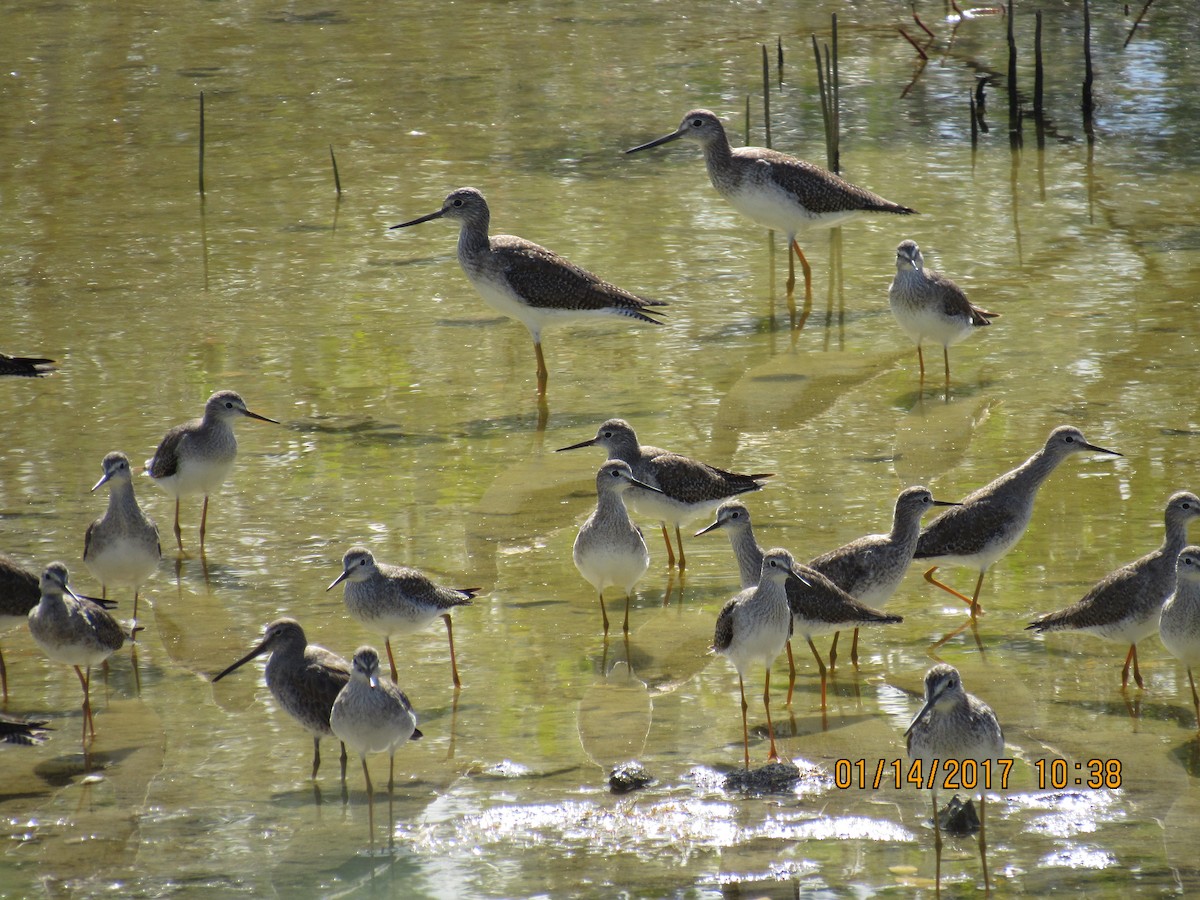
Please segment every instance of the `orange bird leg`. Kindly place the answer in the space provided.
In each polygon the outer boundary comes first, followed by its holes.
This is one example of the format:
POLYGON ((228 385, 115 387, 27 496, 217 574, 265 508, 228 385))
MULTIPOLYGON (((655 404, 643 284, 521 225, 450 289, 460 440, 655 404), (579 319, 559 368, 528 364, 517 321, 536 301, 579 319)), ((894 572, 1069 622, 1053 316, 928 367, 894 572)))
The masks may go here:
POLYGON ((820 709, 826 709, 826 669, 823 660, 810 636, 807 640, 809 646, 819 668, 821 683, 821 698, 820 709))

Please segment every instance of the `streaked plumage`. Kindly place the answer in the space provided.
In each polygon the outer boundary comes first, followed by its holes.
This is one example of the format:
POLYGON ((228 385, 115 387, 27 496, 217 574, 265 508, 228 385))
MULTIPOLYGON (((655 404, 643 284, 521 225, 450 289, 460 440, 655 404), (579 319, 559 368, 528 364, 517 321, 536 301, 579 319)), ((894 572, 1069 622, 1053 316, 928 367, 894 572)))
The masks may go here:
POLYGON ((86 532, 83 559, 89 570, 102 584, 106 597, 108 585, 130 586, 134 591, 133 620, 136 624, 140 586, 153 575, 161 558, 158 529, 154 522, 142 512, 135 497, 129 460, 124 453, 113 452, 106 455, 102 463, 103 476, 91 489, 96 490, 105 484, 109 484, 109 503, 105 513, 90 524, 86 532))
POLYGON ((1060 426, 1052 431, 1042 448, 1019 466, 966 496, 958 506, 952 507, 933 520, 920 535, 914 557, 932 561, 935 565, 924 574, 927 580, 969 604, 973 617, 979 612, 978 597, 986 570, 1014 547, 1029 526, 1038 489, 1063 460, 1074 454, 1087 451, 1117 456, 1122 454, 1088 443, 1080 430, 1072 426, 1060 426), (979 573, 973 596, 969 597, 933 579, 933 573, 939 565, 946 564, 974 567, 979 573))
POLYGON ((573 545, 573 559, 578 570, 598 593, 601 607, 604 633, 608 634, 609 624, 603 597, 606 588, 614 587, 623 591, 625 598, 624 632, 628 634, 630 594, 649 566, 650 556, 642 532, 629 518, 623 498, 626 491, 634 486, 654 493, 657 489, 635 478, 629 465, 621 460, 609 460, 599 470, 596 477, 597 505, 580 529, 573 545))
POLYGON ((1026 628, 1041 633, 1070 630, 1088 633, 1129 646, 1122 673, 1122 689, 1127 686, 1131 663, 1137 687, 1144 687, 1137 660, 1137 642, 1157 631, 1163 605, 1175 590, 1177 561, 1187 542, 1187 528, 1190 521, 1200 516, 1200 498, 1189 492, 1178 492, 1169 497, 1165 513, 1166 528, 1162 544, 1158 549, 1114 571, 1097 584, 1080 600, 1065 608, 1041 617, 1026 628))
POLYGON ((1004 757, 1004 736, 995 713, 986 703, 964 690, 958 670, 948 664, 937 664, 926 672, 924 703, 905 731, 907 752, 911 759, 921 761, 921 778, 931 790, 939 883, 942 839, 937 806, 937 787, 949 774, 961 778, 961 773, 944 765, 948 760, 973 760, 976 764, 976 782, 985 786, 980 795, 980 827, 979 844, 986 889, 990 887, 986 858, 985 816, 986 780, 998 785, 1000 768, 994 761, 1004 757), (992 777, 987 779, 979 765, 989 761, 992 766, 992 777))
MULTIPOLYGON (((886 604, 899 586, 911 563, 920 534, 920 517, 936 506, 954 506, 953 502, 934 499, 930 491, 921 485, 902 490, 895 504, 891 532, 884 534, 869 534, 810 560, 809 566, 827 577, 842 589, 866 606, 879 608, 886 604)), ((854 631, 851 653, 852 662, 857 665, 858 627, 854 631)), ((830 651, 830 669, 835 665, 838 634, 835 632, 830 651)))
MULTIPOLYGON (((686 114, 675 132, 625 151, 633 153, 679 139, 699 144, 704 154, 708 175, 716 191, 739 212, 758 224, 787 235, 787 242, 801 262, 810 289, 808 264, 796 240, 797 233, 812 228, 830 228, 841 224, 864 212, 878 212, 908 215, 916 211, 885 199, 809 162, 770 149, 753 147, 732 148, 720 120, 708 109, 693 109, 686 114)), ((789 280, 787 288, 790 296, 794 288, 794 280, 789 280)))
POLYGON ((206 403, 203 416, 173 427, 166 433, 151 459, 146 461, 146 472, 159 486, 176 500, 174 531, 181 552, 183 548, 179 519, 179 501, 182 496, 200 494, 204 496, 200 533, 200 548, 204 548, 209 494, 215 491, 226 479, 237 455, 237 443, 232 424, 243 417, 279 424, 277 421, 248 410, 244 400, 235 391, 223 390, 212 394, 206 403))
MULTIPOLYGON (((41 595, 39 576, 7 555, 0 553, 0 635, 27 624, 29 612, 38 605, 41 595)), ((7 673, 2 650, 0 648, 0 682, 5 702, 8 698, 7 673)))
MULTIPOLYGON (((334 736, 330 724, 330 714, 337 696, 350 679, 350 665, 341 657, 318 645, 309 643, 300 624, 293 618, 280 618, 267 626, 263 639, 251 652, 216 675, 211 681, 217 682, 246 663, 265 653, 270 653, 265 670, 265 682, 279 706, 313 736, 314 753, 311 778, 316 778, 320 763, 319 741, 322 736, 334 736)), ((341 778, 345 781, 346 751, 343 743, 341 750, 341 778)))
POLYGON ((83 715, 83 738, 96 736, 90 701, 90 668, 103 662, 123 645, 127 636, 125 631, 102 605, 88 598, 78 596, 68 586, 69 572, 62 562, 53 562, 45 569, 40 579, 40 600, 28 615, 30 632, 34 640, 52 660, 73 666, 84 690, 83 715))
POLYGON ((368 629, 384 636, 393 682, 399 679, 390 642, 391 636, 414 633, 424 628, 439 616, 445 623, 449 642, 453 681, 456 688, 461 686, 456 661, 451 613, 455 607, 471 605, 471 598, 478 592, 477 588, 453 589, 440 586, 415 568, 394 566, 376 562, 371 551, 359 545, 349 549, 343 556, 343 572, 327 587, 327 591, 345 580, 344 601, 349 612, 368 629))
POLYGON ((946 383, 950 381, 948 347, 965 339, 975 328, 990 325, 990 319, 999 316, 973 305, 956 283, 939 272, 925 268, 922 253, 915 241, 905 240, 898 245, 896 257, 896 273, 889 289, 889 303, 896 321, 917 345, 921 380, 926 375, 921 342, 927 339, 943 345, 946 383))
POLYGON ((537 244, 512 235, 489 236, 490 210, 482 192, 472 187, 462 187, 448 194, 440 210, 391 227, 399 229, 442 217, 461 223, 457 254, 462 269, 486 303, 505 316, 521 321, 533 337, 538 367, 537 374, 539 394, 545 392, 548 376, 541 347, 541 331, 546 325, 599 316, 621 316, 654 324, 663 324, 655 317, 663 314, 652 308, 667 305, 662 301, 644 299, 606 281, 537 244))
POLYGON ((744 475, 728 472, 679 454, 648 445, 640 445, 632 427, 623 419, 610 419, 600 426, 594 438, 561 448, 558 452, 594 446, 604 447, 610 460, 622 460, 630 466, 635 479, 658 489, 655 493, 635 487, 626 492, 625 501, 637 514, 659 520, 667 547, 669 568, 675 564, 675 556, 667 529, 668 522, 674 525, 679 549, 679 566, 682 570, 686 565, 680 529, 682 524, 711 512, 727 498, 763 487, 759 482, 773 476, 769 474, 744 475))
POLYGON ((369 839, 374 843, 373 790, 366 759, 369 753, 387 752, 389 756, 389 772, 388 789, 390 814, 393 793, 395 752, 400 745, 423 736, 416 726, 417 720, 409 699, 395 684, 379 678, 379 658, 375 648, 364 646, 358 649, 353 657, 350 679, 334 701, 330 717, 330 727, 344 744, 360 755, 365 779, 369 810, 369 839))
POLYGON ((1197 691, 1192 669, 1200 666, 1200 546, 1193 545, 1184 548, 1179 554, 1177 562, 1175 591, 1163 606, 1159 626, 1161 640, 1168 651, 1183 664, 1186 670, 1197 717, 1197 724, 1200 728, 1200 695, 1197 691))
MULTIPOLYGON (((821 709, 826 707, 827 670, 812 638, 816 636, 833 633, 842 628, 900 623, 903 617, 880 612, 861 603, 820 572, 796 562, 792 567, 793 577, 786 582, 785 591, 792 620, 792 632, 804 637, 817 663, 821 681, 821 709)), ((750 583, 756 566, 760 569, 765 556, 754 535, 749 511, 741 501, 732 500, 724 502, 717 511, 716 520, 697 534, 703 534, 718 528, 726 530, 737 562, 743 587, 750 583)), ((790 675, 787 705, 791 703, 795 679, 794 659, 789 647, 789 665, 790 675)))
POLYGON ((770 741, 768 761, 778 759, 770 713, 770 669, 775 659, 784 648, 791 633, 791 618, 787 603, 785 584, 793 579, 792 568, 794 561, 790 553, 782 549, 773 549, 764 555, 757 586, 743 590, 728 601, 718 615, 711 651, 729 659, 738 672, 744 735, 745 766, 749 770, 749 750, 747 710, 744 688, 744 677, 752 663, 762 663, 766 669, 763 699, 770 741))

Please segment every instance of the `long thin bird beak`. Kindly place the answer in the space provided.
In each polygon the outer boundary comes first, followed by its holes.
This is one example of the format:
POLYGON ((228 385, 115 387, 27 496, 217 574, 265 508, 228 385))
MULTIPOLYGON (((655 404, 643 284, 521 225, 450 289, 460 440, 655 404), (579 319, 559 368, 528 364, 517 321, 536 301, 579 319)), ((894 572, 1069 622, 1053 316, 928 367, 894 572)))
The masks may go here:
POLYGON ((692 535, 695 536, 700 536, 719 528, 724 524, 719 519, 692 535))
POLYGON ((554 452, 560 452, 583 448, 597 445, 594 437, 593 439, 586 440, 566 447, 559 448, 554 452))
POLYGON ((936 697, 925 702, 921 709, 914 717, 903 734, 907 737, 920 720, 927 714, 932 707, 936 697))
POLYGON ((244 415, 253 419, 276 424, 280 424, 279 421, 256 413, 249 410, 245 410, 244 415))
POLYGON ((680 129, 675 132, 635 147, 625 151, 626 155, 643 150, 652 148, 672 141, 678 139, 683 136, 684 132, 680 129))
POLYGON ((933 499, 931 501, 932 505, 939 506, 959 506, 963 505, 960 502, 948 501, 933 499))
POLYGON ((109 479, 110 475, 106 472, 95 484, 90 490, 93 492, 106 483, 109 479))
POLYGON ((348 569, 340 574, 325 590, 328 591, 335 587, 350 575, 350 570, 348 569))
POLYGON ((1083 446, 1085 449, 1100 453, 1117 456, 1123 456, 1123 454, 1112 450, 1107 449, 1085 442, 1084 441, 1083 446))
POLYGON ((377 674, 373 674, 368 677, 369 686, 373 689, 379 689, 379 680, 377 674))
POLYGON ((231 665, 214 677, 211 682, 216 682, 240 667, 268 650, 268 646, 265 640, 244 657, 231 665))
POLYGON ((397 225, 390 226, 389 230, 392 230, 407 227, 442 217, 446 212, 445 207, 437 211, 397 225))
POLYGON ((629 479, 629 484, 642 488, 642 489, 658 493, 665 493, 661 489, 636 479, 629 479))

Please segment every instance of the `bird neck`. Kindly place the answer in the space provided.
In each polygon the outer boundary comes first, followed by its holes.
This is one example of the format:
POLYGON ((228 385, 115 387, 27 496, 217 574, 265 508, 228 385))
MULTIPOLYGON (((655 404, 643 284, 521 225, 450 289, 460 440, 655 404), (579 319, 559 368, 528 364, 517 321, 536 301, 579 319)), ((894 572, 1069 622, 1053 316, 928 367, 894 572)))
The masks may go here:
POLYGON ((596 517, 606 519, 615 518, 628 519, 628 512, 621 492, 611 489, 603 489, 598 491, 596 517))
POLYGON ((921 530, 921 509, 906 511, 897 509, 894 516, 893 525, 888 538, 893 545, 906 546, 910 545, 915 549, 921 530))
POLYGON ((481 217, 462 221, 458 244, 458 253, 460 260, 471 260, 486 254, 490 249, 490 242, 488 233, 489 217, 485 215, 481 217))
POLYGON ((729 539, 736 559, 738 563, 740 579, 743 589, 755 586, 759 584, 764 553, 759 546, 750 527, 734 529, 729 531, 729 539))
POLYGON ((133 486, 131 480, 122 480, 113 483, 110 490, 107 516, 111 518, 124 519, 138 518, 141 512, 135 497, 133 486))
POLYGON ((720 193, 729 188, 730 174, 734 171, 733 160, 733 151, 725 134, 721 132, 702 146, 708 174, 713 185, 720 193))

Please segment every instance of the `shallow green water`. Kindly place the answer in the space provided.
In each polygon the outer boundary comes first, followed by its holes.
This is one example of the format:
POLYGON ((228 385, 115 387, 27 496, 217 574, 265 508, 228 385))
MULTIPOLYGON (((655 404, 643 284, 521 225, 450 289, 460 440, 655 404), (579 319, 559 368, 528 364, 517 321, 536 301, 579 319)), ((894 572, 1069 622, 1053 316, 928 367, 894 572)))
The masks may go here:
MULTIPOLYGON (((644 439, 737 470, 779 473, 751 502, 761 543, 807 558, 887 523, 896 492, 917 482, 953 499, 1022 461, 1065 421, 1125 457, 1070 459, 1043 489, 1026 539, 987 576, 979 638, 956 637, 940 653, 998 713, 1017 763, 1009 790, 988 799, 988 865, 998 890, 1118 896, 1199 891, 1200 752, 1185 674, 1154 638, 1141 646, 1145 692, 1118 692, 1122 648, 1085 636, 1030 637, 1025 622, 1074 601, 1105 573, 1158 545, 1166 496, 1198 485, 1193 304, 1199 286, 1196 21, 1185 3, 1157 4, 1128 48, 1119 9, 1094 10, 1098 140, 1090 152, 1078 116, 1082 29, 1076 3, 1046 8, 1047 108, 1054 126, 1042 152, 1027 121, 1021 151, 1010 150, 1003 79, 988 89, 987 132, 972 152, 966 106, 977 74, 1006 70, 1005 20, 982 16, 951 33, 939 3, 919 11, 938 36, 923 70, 895 27, 920 32, 889 3, 796 9, 770 3, 454 4, 387 7, 354 2, 335 7, 257 4, 120 9, 23 3, 6 14, 1 88, 0 267, 6 305, 1 350, 58 358, 53 378, 0 383, 0 548, 34 565, 65 559, 79 589, 97 591, 81 561, 84 528, 105 506, 87 491, 110 449, 145 459, 168 426, 198 413, 212 390, 231 387, 282 426, 244 423, 237 469, 210 509, 208 561, 167 559, 152 584, 135 666, 122 652, 95 693, 99 779, 82 777, 77 681, 18 632, 2 636, 14 713, 50 717, 56 730, 41 748, 0 748, 0 895, 191 894, 195 892, 449 896, 694 896, 934 892, 927 798, 913 790, 838 788, 837 761, 899 759, 932 642, 964 617, 913 572, 890 605, 906 622, 866 636, 859 671, 840 665, 823 718, 806 654, 790 717, 774 677, 781 749, 804 773, 794 795, 746 798, 721 787, 742 756, 734 671, 706 654, 718 608, 738 585, 728 545, 719 535, 689 540, 687 582, 668 581, 659 539, 632 613, 631 640, 603 645, 596 601, 569 559, 601 453, 553 454, 618 414, 644 439), (482 593, 455 621, 463 690, 452 691, 441 629, 397 642, 405 686, 427 737, 399 753, 394 857, 368 856, 362 772, 352 765, 343 804, 331 745, 314 789, 307 738, 272 702, 254 666, 213 687, 206 679, 239 656, 279 614, 299 617, 313 640, 347 655, 371 637, 325 589, 351 543, 482 593), (783 256, 711 190, 697 149, 676 145, 626 159, 619 151, 672 130, 689 107, 714 108, 740 144, 746 95, 760 108, 760 42, 786 46, 785 87, 771 91, 775 147, 824 161, 809 34, 828 40, 829 12, 839 12, 844 175, 924 214, 911 220, 862 219, 841 229, 839 288, 828 234, 803 240, 815 275, 815 308, 802 332, 787 328, 783 256), (482 305, 454 260, 455 230, 443 221, 388 233, 468 183, 487 193, 494 229, 538 241, 629 289, 670 301, 668 327, 589 324, 548 331, 549 402, 538 410, 529 335, 482 305), (895 245, 906 236, 1000 320, 953 351, 954 388, 918 390, 914 352, 886 309, 895 245), (1037 791, 1034 760, 1120 759, 1120 790, 1037 791), (607 769, 634 757, 658 778, 648 790, 619 799, 606 792, 607 769), (206 199, 196 197, 197 95, 206 95, 206 199), (335 199, 328 146, 334 145, 345 194, 335 199)), ((983 885, 973 841, 948 841, 942 884, 965 894, 983 885)), ((1022 93, 1032 94, 1033 8, 1015 18, 1022 93)), ((142 479, 138 495, 170 541, 171 501, 142 479)), ((767 755, 758 690, 751 692, 755 763, 767 755)), ((195 546, 199 502, 184 504, 184 540, 195 546)), ((965 590, 973 573, 943 570, 965 590)))

